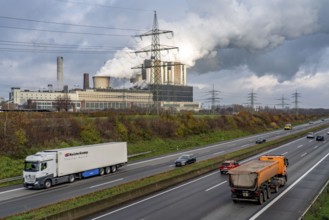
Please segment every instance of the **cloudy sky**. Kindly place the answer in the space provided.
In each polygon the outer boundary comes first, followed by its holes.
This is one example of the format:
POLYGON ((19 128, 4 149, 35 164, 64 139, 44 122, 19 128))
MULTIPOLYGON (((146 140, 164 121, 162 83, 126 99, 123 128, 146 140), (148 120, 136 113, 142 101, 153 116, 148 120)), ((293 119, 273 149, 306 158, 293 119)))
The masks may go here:
MULTIPOLYGON (((180 47, 178 52, 161 52, 162 60, 184 62, 188 67, 187 83, 194 88, 194 99, 203 103, 204 106, 210 106, 211 90, 215 90, 219 105, 244 104, 250 102, 250 93, 254 93, 257 105, 281 108, 282 98, 286 107, 294 108, 294 93, 298 94, 298 106, 302 108, 329 108, 329 13, 329 0, 269 0, 265 1, 251 0, 138 0, 0 0, 0 97, 7 99, 11 87, 19 87, 23 89, 40 90, 47 88, 48 84, 56 85, 56 56, 64 56, 64 83, 71 88, 82 88, 83 72, 92 75, 108 75, 113 77, 128 78, 137 71, 130 68, 141 64, 145 58, 149 58, 151 54, 141 54, 137 56, 132 52, 150 45, 151 38, 140 39, 132 36, 144 33, 152 29, 154 11, 156 10, 160 30, 174 30, 174 36, 161 35, 160 44, 180 47)), ((116 87, 128 87, 130 83, 122 85, 119 79, 112 85, 116 87)))

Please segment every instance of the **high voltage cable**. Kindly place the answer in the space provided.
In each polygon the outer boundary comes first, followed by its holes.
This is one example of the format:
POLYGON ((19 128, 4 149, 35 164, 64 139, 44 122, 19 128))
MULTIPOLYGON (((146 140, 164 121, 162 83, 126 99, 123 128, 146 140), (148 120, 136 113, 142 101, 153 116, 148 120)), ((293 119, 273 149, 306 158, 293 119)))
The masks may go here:
POLYGON ((105 29, 118 30, 135 31, 142 31, 138 29, 124 28, 117 28, 101 26, 87 25, 74 24, 68 23, 64 23, 49 21, 43 21, 31 19, 19 18, 12 17, 6 16, 0 16, 0 18, 5 19, 16 20, 25 21, 34 22, 43 23, 52 24, 61 25, 72 26, 83 27, 92 28, 105 29))
POLYGON ((107 34, 97 33, 79 32, 61 31, 52 30, 40 29, 27 28, 17 27, 5 26, 1 25, 0 28, 18 29, 22 30, 37 31, 46 32, 61 33, 78 34, 94 35, 103 36, 111 36, 122 37, 127 36, 131 37, 131 35, 117 34, 107 34))
POLYGON ((133 8, 123 7, 113 6, 98 4, 93 4, 82 2, 77 1, 61 0, 54 0, 56 1, 68 3, 75 4, 87 5, 101 7, 111 8, 116 9, 136 11, 142 11, 153 12, 154 10, 143 9, 139 8, 133 8))
MULTIPOLYGON (((82 45, 74 44, 60 44, 50 43, 34 42, 30 42, 12 41, 0 40, 0 45, 18 46, 24 46, 43 47, 55 47, 72 48, 77 47, 81 48, 81 46, 82 45)), ((121 49, 122 47, 103 46, 97 45, 91 45, 89 46, 82 46, 84 48, 106 48, 117 49, 121 49)))

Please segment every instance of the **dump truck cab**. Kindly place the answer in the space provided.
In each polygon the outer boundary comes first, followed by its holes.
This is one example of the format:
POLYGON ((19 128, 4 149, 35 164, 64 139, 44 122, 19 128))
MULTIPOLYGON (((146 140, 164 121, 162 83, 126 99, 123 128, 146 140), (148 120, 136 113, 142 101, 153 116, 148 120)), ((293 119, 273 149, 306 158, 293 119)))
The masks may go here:
POLYGON ((279 165, 277 174, 280 175, 285 175, 287 174, 287 170, 286 169, 289 164, 289 162, 287 158, 283 155, 266 155, 259 157, 259 160, 264 161, 278 161, 279 165))

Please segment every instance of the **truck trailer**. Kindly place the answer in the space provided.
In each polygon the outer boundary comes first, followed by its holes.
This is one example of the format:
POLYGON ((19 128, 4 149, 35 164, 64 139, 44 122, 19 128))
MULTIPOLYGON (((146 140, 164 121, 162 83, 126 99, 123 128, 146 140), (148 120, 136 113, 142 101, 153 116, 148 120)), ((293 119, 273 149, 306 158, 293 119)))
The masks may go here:
POLYGON ((102 175, 116 172, 118 168, 123 166, 128 162, 127 147, 127 142, 109 142, 111 143, 106 143, 65 148, 60 149, 46 150, 26 157, 23 174, 24 182, 24 187, 29 188, 50 188, 51 186, 67 182, 73 182, 77 179, 85 178, 97 175, 102 175))
POLYGON ((286 167, 289 165, 288 160, 285 156, 281 155, 266 155, 261 157, 257 160, 253 160, 246 163, 238 167, 233 169, 228 172, 229 176, 229 182, 231 189, 231 195, 233 202, 242 201, 252 201, 257 202, 261 204, 271 197, 271 192, 277 193, 280 187, 285 185, 287 181, 287 172, 286 167))

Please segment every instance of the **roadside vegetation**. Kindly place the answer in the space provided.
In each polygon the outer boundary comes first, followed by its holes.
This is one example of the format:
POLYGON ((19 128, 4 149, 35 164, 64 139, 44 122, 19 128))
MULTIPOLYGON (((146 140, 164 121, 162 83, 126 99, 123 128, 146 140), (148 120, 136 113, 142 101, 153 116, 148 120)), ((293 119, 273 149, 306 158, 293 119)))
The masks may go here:
POLYGON ((0 114, 0 180, 22 174, 23 162, 25 156, 42 150, 115 141, 126 141, 128 145, 128 155, 143 154, 133 159, 155 156, 183 150, 253 134, 283 128, 285 123, 299 124, 310 120, 314 120, 320 117, 319 115, 296 115, 280 113, 276 114, 263 112, 253 114, 242 110, 238 115, 195 115, 191 113, 180 113, 173 115, 164 112, 160 116, 111 112, 81 113, 48 113, 26 112, 7 112, 0 114))
POLYGON ((303 219, 304 220, 329 220, 329 183, 324 189, 321 194, 307 212, 303 219))
MULTIPOLYGON (((79 218, 97 211, 101 211, 105 208, 113 207, 145 195, 167 188, 168 186, 176 184, 206 173, 218 169, 218 166, 225 160, 230 159, 241 160, 264 151, 274 148, 297 138, 304 136, 309 131, 303 131, 296 134, 294 134, 272 141, 222 155, 184 167, 165 172, 130 182, 92 193, 77 197, 39 208, 15 215, 7 217, 6 220, 49 219, 58 219, 79 218), (88 211, 88 207, 92 207, 92 210, 88 211)), ((320 127, 318 129, 322 129, 325 127, 320 127)))

